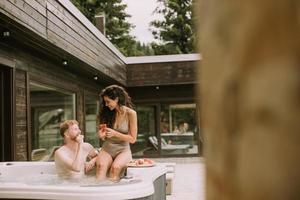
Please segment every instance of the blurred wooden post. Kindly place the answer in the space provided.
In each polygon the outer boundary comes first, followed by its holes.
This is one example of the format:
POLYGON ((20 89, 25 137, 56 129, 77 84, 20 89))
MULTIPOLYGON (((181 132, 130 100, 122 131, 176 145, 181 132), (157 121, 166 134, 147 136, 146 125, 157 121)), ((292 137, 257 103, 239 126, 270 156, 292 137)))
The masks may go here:
POLYGON ((204 155, 206 159, 207 178, 206 183, 206 196, 208 200, 267 200, 300 199, 300 29, 300 1, 294 0, 249 0, 241 1, 201 0, 198 5, 200 38, 199 42, 199 48, 203 58, 199 68, 201 116, 201 123, 204 136, 204 155))

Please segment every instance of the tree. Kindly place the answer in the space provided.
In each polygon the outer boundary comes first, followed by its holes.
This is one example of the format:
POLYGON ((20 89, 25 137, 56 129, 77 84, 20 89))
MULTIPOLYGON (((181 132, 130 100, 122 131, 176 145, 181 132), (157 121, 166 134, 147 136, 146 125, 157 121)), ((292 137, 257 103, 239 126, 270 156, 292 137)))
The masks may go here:
POLYGON ((163 15, 164 20, 155 20, 150 23, 150 26, 152 26, 152 33, 155 39, 159 40, 162 43, 152 43, 151 45, 155 53, 159 55, 164 54, 184 54, 191 53, 195 52, 194 42, 195 38, 194 17, 193 9, 193 4, 194 0, 156 0, 160 4, 154 12, 163 15))
POLYGON ((150 45, 142 44, 138 41, 136 41, 135 37, 130 35, 130 31, 134 26, 126 21, 127 18, 132 17, 128 14, 124 12, 127 6, 126 4, 122 4, 122 0, 71 0, 74 5, 95 25, 95 14, 105 13, 105 21, 106 37, 126 56, 135 56, 154 55, 154 51, 150 45))
POLYGON ((129 34, 130 31, 134 26, 125 20, 131 16, 125 12, 126 4, 122 4, 122 0, 71 0, 76 7, 95 25, 95 15, 101 13, 105 13, 105 25, 106 37, 126 56, 131 55, 131 52, 135 52, 135 48, 136 44, 135 38, 129 34))
POLYGON ((93 8, 94 3, 92 1, 88 0, 71 0, 71 1, 82 13, 83 14, 94 24, 95 24, 95 11, 94 13, 95 9, 93 8))

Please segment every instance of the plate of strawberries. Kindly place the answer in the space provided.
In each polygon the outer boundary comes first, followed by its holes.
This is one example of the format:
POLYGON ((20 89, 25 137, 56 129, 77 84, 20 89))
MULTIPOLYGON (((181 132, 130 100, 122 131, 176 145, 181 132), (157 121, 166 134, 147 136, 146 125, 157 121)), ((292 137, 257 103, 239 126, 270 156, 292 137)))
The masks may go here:
POLYGON ((153 160, 146 158, 141 158, 139 159, 138 159, 130 161, 128 165, 126 166, 131 167, 151 167, 155 165, 155 162, 153 160))

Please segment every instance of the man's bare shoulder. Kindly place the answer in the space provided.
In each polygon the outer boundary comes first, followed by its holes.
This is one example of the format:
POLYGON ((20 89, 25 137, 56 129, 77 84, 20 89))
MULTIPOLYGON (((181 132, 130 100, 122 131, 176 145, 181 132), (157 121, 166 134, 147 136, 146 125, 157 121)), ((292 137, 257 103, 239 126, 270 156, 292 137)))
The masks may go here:
POLYGON ((62 146, 56 150, 54 154, 55 157, 59 157, 63 154, 65 154, 65 150, 66 151, 64 146, 62 146))
POLYGON ((95 149, 94 148, 90 143, 84 142, 84 149, 88 151, 90 151, 91 149, 95 149))

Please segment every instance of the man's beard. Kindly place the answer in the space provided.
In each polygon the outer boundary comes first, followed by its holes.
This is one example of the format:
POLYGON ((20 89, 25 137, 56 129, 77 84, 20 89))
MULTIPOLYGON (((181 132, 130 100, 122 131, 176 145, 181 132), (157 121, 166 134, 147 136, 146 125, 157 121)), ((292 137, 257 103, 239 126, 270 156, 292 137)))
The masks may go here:
POLYGON ((75 136, 71 138, 71 140, 76 141, 76 138, 81 134, 79 134, 75 135, 75 136))

